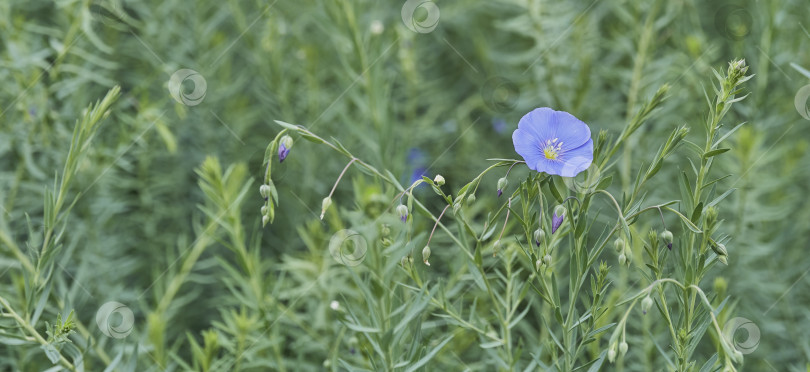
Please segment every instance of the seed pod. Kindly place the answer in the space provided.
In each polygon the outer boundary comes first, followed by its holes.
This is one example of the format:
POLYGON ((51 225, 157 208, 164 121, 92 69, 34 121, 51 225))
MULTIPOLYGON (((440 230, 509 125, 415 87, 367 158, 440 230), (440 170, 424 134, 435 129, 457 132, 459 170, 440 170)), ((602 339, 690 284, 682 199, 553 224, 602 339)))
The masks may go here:
POLYGON ((641 303, 642 308, 642 312, 646 315, 647 311, 649 310, 653 303, 653 302, 652 298, 648 295, 642 300, 642 305, 641 303))
POLYGON ((727 251, 725 247, 722 243, 713 244, 709 243, 713 251, 719 256, 726 256, 728 255, 727 251))
POLYGON ((324 216, 327 209, 331 206, 332 202, 331 197, 328 197, 328 196, 324 198, 322 202, 322 211, 320 217, 321 221, 322 220, 324 216))
POLYGON ((614 247, 617 253, 619 253, 623 252, 625 245, 625 243, 623 239, 621 238, 617 238, 614 242, 614 247))
POLYGON ((425 265, 430 266, 430 264, 428 260, 431 254, 431 250, 429 246, 427 244, 423 249, 422 251, 423 261, 425 265))
POLYGON ((615 343, 611 345, 609 350, 608 353, 608 359, 610 363, 614 363, 616 356, 616 345, 615 343))

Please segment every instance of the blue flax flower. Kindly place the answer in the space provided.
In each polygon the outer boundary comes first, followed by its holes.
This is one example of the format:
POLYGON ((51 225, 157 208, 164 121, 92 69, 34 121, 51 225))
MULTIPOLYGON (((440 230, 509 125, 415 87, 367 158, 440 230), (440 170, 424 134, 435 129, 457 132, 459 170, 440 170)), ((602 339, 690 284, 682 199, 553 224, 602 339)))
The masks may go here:
POLYGON ((516 152, 521 155, 530 169, 540 172, 567 177, 573 177, 585 170, 591 165, 593 158, 593 142, 590 136, 590 129, 586 124, 567 112, 553 110, 545 107, 535 109, 521 118, 518 125, 512 136, 516 152))

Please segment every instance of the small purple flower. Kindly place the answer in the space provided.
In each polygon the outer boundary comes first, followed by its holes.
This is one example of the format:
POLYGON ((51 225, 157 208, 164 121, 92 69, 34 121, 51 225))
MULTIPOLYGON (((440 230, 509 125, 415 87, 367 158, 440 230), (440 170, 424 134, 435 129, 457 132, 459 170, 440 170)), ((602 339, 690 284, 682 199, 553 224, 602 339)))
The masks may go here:
POLYGON ((546 107, 535 109, 521 118, 518 125, 512 136, 516 152, 521 155, 530 169, 540 172, 567 177, 573 177, 585 170, 591 165, 593 158, 593 142, 590 136, 590 130, 587 125, 569 113, 562 111, 556 111, 546 107))
POLYGON ((281 139, 279 143, 278 152, 279 161, 280 163, 284 161, 288 155, 293 145, 293 141, 291 137, 285 134, 281 139))
POLYGON ((560 227, 564 220, 565 214, 565 209, 562 205, 558 205, 554 210, 552 218, 552 226, 551 230, 552 234, 556 232, 559 227, 560 227))
POLYGON ((279 162, 283 162, 286 158, 290 151, 284 144, 280 144, 278 151, 279 162))

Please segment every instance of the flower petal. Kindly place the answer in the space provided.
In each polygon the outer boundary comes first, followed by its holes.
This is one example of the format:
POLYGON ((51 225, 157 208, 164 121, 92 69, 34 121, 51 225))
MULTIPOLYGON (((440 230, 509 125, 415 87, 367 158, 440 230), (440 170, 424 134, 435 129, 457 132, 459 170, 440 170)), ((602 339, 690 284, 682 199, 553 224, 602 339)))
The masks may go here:
POLYGON ((522 156, 529 168, 533 170, 538 171, 536 164, 542 159, 544 158, 542 151, 539 145, 540 142, 533 133, 519 127, 519 128, 514 131, 512 136, 513 140, 513 144, 517 153, 522 156))
POLYGON ((593 142, 590 138, 586 143, 579 147, 571 150, 565 151, 562 153, 561 158, 564 164, 561 168, 559 175, 563 177, 573 177, 585 170, 592 164, 593 156, 593 142))
POLYGON ((563 150, 576 148, 587 142, 590 138, 590 129, 586 124, 567 112, 561 111, 556 111, 546 107, 535 109, 522 117, 518 125, 518 129, 522 129, 534 135, 541 143, 557 138, 559 142, 563 142, 563 150))
POLYGON ((536 162, 535 167, 537 168, 536 171, 540 172, 544 172, 553 175, 561 175, 562 170, 565 164, 559 160, 555 160, 547 159, 544 157, 542 157, 536 162))

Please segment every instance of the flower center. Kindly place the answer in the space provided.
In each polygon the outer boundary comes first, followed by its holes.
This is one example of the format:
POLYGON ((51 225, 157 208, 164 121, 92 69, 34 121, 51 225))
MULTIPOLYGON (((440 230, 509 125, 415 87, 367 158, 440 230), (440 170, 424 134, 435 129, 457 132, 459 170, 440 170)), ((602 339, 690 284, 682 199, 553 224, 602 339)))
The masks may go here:
POLYGON ((544 156, 548 159, 553 160, 557 160, 561 152, 563 142, 558 142, 557 137, 552 140, 547 140, 544 146, 543 150, 544 156))

